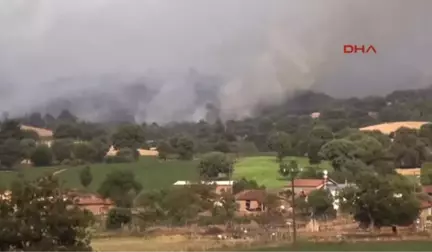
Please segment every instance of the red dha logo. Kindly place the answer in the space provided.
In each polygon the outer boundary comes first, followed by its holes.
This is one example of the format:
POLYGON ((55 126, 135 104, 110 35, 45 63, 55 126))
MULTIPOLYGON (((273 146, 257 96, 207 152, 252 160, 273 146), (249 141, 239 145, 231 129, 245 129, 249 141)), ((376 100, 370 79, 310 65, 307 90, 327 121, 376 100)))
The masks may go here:
POLYGON ((366 46, 364 45, 359 46, 357 45, 352 45, 346 44, 348 45, 344 45, 344 54, 349 54, 361 52, 364 54, 367 53, 365 54, 372 52, 376 54, 377 52, 373 45, 366 46))

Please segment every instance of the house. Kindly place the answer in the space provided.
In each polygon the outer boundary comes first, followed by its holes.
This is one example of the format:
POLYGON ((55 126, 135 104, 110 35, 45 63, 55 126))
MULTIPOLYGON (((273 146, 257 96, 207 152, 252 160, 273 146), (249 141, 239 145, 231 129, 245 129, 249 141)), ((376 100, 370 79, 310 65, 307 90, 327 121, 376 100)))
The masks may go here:
POLYGON ((81 193, 77 194, 74 194, 74 199, 76 200, 76 204, 82 209, 85 209, 91 212, 96 216, 101 215, 106 215, 110 209, 114 207, 114 202, 108 199, 104 199, 98 195, 86 193, 81 193))
POLYGON ((397 168, 396 171, 399 174, 406 176, 420 176, 421 172, 421 168, 397 168))
POLYGON ((51 146, 51 145, 53 138, 53 131, 48 129, 41 128, 25 125, 20 125, 20 129, 26 131, 31 131, 35 132, 39 136, 40 142, 40 143, 45 144, 49 146, 51 146))
MULTIPOLYGON (((310 192, 320 189, 325 188, 329 190, 333 197, 337 196, 340 190, 350 186, 355 186, 355 184, 348 183, 346 182, 342 184, 336 182, 330 178, 326 179, 294 179, 294 193, 298 195, 302 195, 307 197, 310 192)), ((335 199, 333 205, 335 210, 339 210, 339 203, 338 199, 335 199)), ((291 190, 291 182, 284 188, 291 190)))
MULTIPOLYGON (((146 149, 137 149, 138 152, 140 156, 158 156, 159 154, 157 150, 153 147, 148 150, 146 149)), ((114 146, 110 146, 110 148, 106 154, 106 156, 116 156, 118 152, 119 151, 115 149, 114 146)))
POLYGON ((265 207, 264 203, 267 196, 267 194, 265 190, 260 190, 254 189, 256 190, 247 190, 240 192, 234 196, 237 204, 238 204, 238 210, 240 214, 247 215, 257 213, 259 213, 265 211, 265 207))
MULTIPOLYGON (((220 194, 224 192, 228 192, 232 191, 232 189, 234 181, 230 180, 231 181, 201 181, 202 184, 213 185, 215 185, 216 186, 215 191, 216 193, 220 194)), ((181 186, 190 185, 194 183, 195 182, 185 181, 178 181, 173 184, 175 186, 181 186)))
POLYGON ((429 223, 430 225, 430 221, 429 219, 431 215, 432 217, 432 201, 430 200, 423 200, 421 201, 420 210, 420 214, 417 222, 418 226, 420 229, 424 229, 429 223))
POLYGON ((310 117, 314 119, 315 119, 319 118, 321 114, 319 113, 321 112, 314 112, 310 114, 310 117))
MULTIPOLYGON (((95 215, 106 215, 110 209, 114 207, 114 203, 110 200, 108 199, 104 199, 94 194, 84 193, 80 193, 76 191, 72 191, 67 194, 76 200, 76 205, 82 209, 85 209, 91 212, 95 215)), ((9 200, 11 196, 11 192, 9 191, 4 191, 4 192, 0 194, 0 199, 3 200, 9 200)))
MULTIPOLYGON (((327 180, 321 179, 295 179, 294 182, 294 193, 297 194, 301 194, 308 195, 311 191, 323 188, 324 186, 328 189, 333 192, 334 191, 338 188, 338 183, 334 181, 331 179, 325 179, 327 180)), ((285 187, 290 190, 292 186, 290 181, 290 183, 285 187)))

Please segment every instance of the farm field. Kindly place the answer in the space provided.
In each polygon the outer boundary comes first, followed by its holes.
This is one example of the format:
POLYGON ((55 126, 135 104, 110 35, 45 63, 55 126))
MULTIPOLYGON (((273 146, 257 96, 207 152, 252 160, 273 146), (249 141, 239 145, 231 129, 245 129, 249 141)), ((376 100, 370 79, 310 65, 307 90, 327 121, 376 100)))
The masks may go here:
MULTIPOLYGON (((141 157, 139 161, 135 163, 121 164, 97 164, 89 165, 93 176, 93 180, 89 187, 89 191, 96 191, 105 178, 107 174, 115 170, 125 170, 132 171, 145 190, 158 189, 168 187, 178 180, 187 180, 196 181, 198 178, 197 169, 198 161, 182 161, 174 160, 162 161, 152 157, 141 157)), ((286 181, 283 180, 278 173, 279 166, 274 156, 255 156, 241 158, 236 162, 233 177, 239 179, 243 177, 250 179, 254 179, 260 184, 264 185, 270 189, 279 188, 285 185, 286 181)), ((66 187, 82 189, 79 179, 79 173, 83 166, 72 167, 60 166, 54 166, 52 167, 31 167, 23 168, 18 172, 12 172, 4 171, 0 172, 0 186, 4 187, 9 185, 13 181, 20 176, 31 180, 46 174, 54 173, 59 177, 66 187)), ((309 165, 307 158, 299 157, 290 157, 285 160, 296 159, 300 167, 309 165)), ((328 163, 323 163, 317 169, 329 169, 328 163)))
POLYGON ((374 242, 357 242, 335 243, 319 243, 307 242, 298 244, 294 249, 291 245, 268 247, 256 247, 250 248, 242 251, 429 251, 432 245, 432 241, 378 241, 374 242))

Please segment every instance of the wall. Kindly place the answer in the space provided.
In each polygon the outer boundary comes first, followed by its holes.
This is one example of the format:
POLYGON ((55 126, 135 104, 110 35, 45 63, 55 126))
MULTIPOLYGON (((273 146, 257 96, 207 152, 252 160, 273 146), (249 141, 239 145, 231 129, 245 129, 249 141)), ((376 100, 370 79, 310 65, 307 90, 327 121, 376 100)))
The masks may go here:
MULTIPOLYGON (((236 201, 237 203, 239 208, 238 209, 239 212, 244 213, 257 213, 246 209, 246 205, 247 201, 245 200, 238 200, 236 201)), ((260 205, 258 201, 250 201, 250 209, 252 210, 258 208, 260 205)))

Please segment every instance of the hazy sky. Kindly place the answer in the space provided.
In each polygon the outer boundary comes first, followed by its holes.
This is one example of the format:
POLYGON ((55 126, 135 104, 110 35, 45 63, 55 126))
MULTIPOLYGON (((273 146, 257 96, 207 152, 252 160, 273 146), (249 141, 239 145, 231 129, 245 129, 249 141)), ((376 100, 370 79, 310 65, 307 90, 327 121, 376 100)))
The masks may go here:
MULTIPOLYGON (((279 101, 284 93, 299 88, 314 88, 335 95, 361 95, 382 93, 393 89, 421 86, 431 84, 432 54, 430 50, 432 43, 431 14, 432 0, 382 0, 378 1, 332 0, 0 0, 0 88, 1 106, 7 110, 24 109, 57 95, 57 91, 45 84, 61 78, 77 78, 110 74, 137 75, 144 74, 150 69, 160 72, 183 72, 192 67, 200 71, 219 74, 228 80, 222 86, 219 96, 222 103, 222 109, 233 116, 244 116, 257 103, 279 101), (343 55, 343 43, 359 44, 373 44, 378 51, 377 55, 343 55), (5 97, 7 89, 13 89, 10 94, 5 97)), ((162 88, 167 91, 149 105, 160 108, 155 113, 173 112, 183 104, 193 106, 186 101, 194 98, 190 88, 174 89, 162 88), (180 96, 188 98, 183 102, 169 103, 180 96)), ((72 88, 88 88, 89 83, 76 81, 72 88)), ((59 80, 55 88, 59 90, 71 88, 59 80)))

